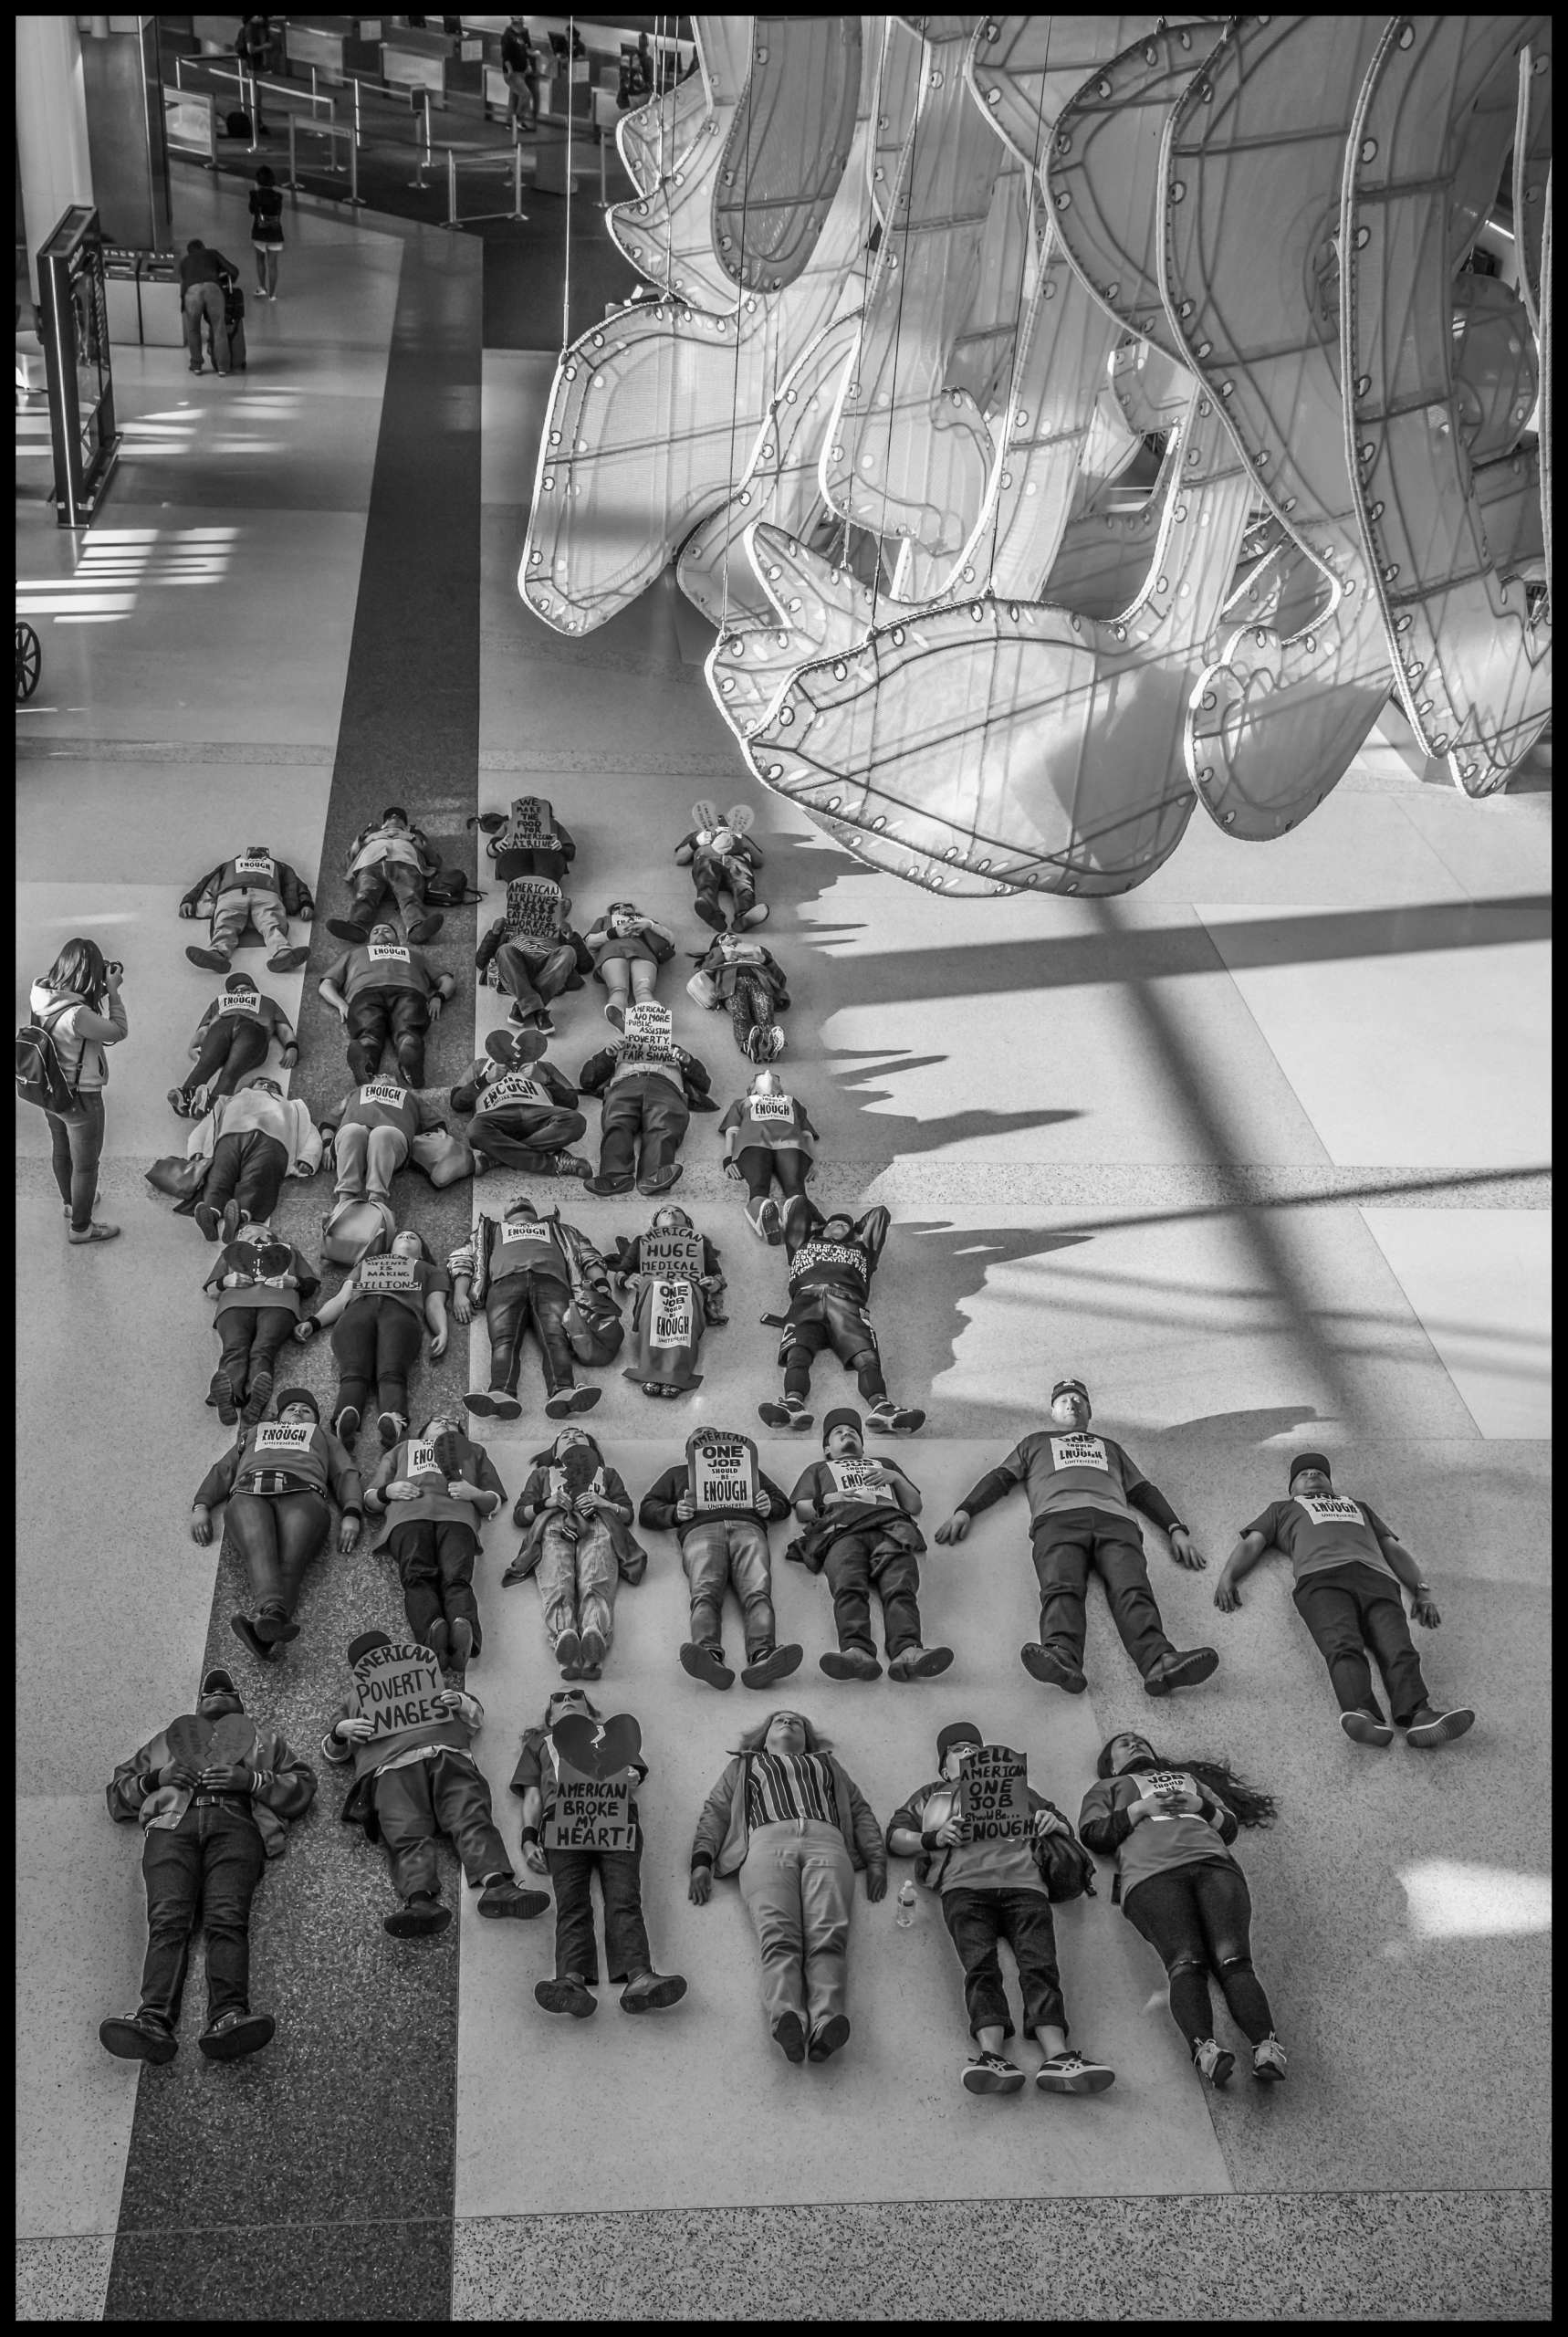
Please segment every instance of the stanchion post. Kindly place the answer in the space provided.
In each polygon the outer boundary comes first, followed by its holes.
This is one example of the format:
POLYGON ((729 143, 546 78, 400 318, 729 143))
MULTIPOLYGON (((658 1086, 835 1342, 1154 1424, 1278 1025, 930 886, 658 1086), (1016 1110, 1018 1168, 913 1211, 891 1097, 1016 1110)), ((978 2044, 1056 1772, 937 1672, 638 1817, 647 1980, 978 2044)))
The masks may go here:
POLYGON ((346 200, 349 207, 364 207, 363 200, 360 195, 358 186, 358 162, 359 143, 357 134, 350 139, 350 189, 346 200))
POLYGON ((446 150, 447 179, 447 217, 444 225, 450 229, 455 229, 458 223, 456 208, 457 195, 457 177, 455 150, 449 146, 446 150))
POLYGON ((414 179, 405 183, 413 190, 425 191, 424 169, 431 163, 431 152, 429 91, 422 90, 416 93, 418 105, 423 117, 423 155, 418 151, 419 132, 416 129, 416 171, 414 179))
POLYGON ((285 184, 287 191, 299 192, 297 163, 297 117, 291 110, 288 120, 288 140, 289 143, 288 173, 285 184))
MULTIPOLYGON (((258 129, 259 100, 256 77, 253 71, 250 77, 250 105, 248 110, 250 125, 250 141, 247 152, 253 155, 259 152, 258 129)), ((240 72, 242 104, 244 101, 245 81, 245 69, 242 66, 240 72)))

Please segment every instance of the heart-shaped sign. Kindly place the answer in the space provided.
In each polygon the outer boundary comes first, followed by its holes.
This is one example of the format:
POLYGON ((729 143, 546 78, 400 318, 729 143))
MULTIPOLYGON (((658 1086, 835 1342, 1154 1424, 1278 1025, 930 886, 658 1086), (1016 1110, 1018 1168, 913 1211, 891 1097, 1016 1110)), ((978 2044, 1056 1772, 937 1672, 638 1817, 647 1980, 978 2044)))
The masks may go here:
POLYGON ((255 1252, 255 1270, 258 1276, 265 1278, 279 1275, 287 1272, 292 1261, 292 1251, 288 1244, 277 1242, 256 1245, 255 1252))
POLYGON ((434 1441, 434 1463, 442 1477, 449 1482, 461 1476, 463 1472, 465 1441, 455 1431, 446 1430, 439 1432, 434 1441))
POLYGON ((243 1712, 223 1714, 211 1727, 211 1731, 204 1766, 252 1766, 256 1747, 256 1735, 254 1721, 243 1712))
POLYGON ((170 1760, 186 1764, 198 1773, 207 1765, 207 1755, 214 1734, 214 1722, 203 1716, 189 1713, 179 1716, 170 1724, 165 1733, 170 1760))
POLYGON ((629 1713, 615 1714, 600 1724, 585 1714, 570 1713, 556 1724, 551 1733, 559 1755, 579 1773, 602 1783, 609 1780, 638 1760, 641 1747, 640 1724, 629 1713))

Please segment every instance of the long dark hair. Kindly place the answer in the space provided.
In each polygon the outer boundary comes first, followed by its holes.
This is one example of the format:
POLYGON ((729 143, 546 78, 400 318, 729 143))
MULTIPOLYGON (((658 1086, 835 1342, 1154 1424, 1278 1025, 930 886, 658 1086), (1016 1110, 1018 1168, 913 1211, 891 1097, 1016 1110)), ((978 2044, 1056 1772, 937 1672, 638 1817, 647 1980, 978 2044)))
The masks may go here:
POLYGON ((1217 1760, 1177 1758, 1153 1752, 1114 1771, 1111 1759, 1112 1750, 1118 1738, 1134 1733, 1122 1730, 1103 1746, 1096 1764, 1096 1776, 1102 1779, 1147 1769, 1181 1770, 1209 1789, 1233 1814, 1242 1828, 1264 1827, 1271 1823, 1279 1811, 1276 1797, 1239 1777, 1228 1763, 1217 1760))
POLYGON ((104 956, 97 944, 89 938, 75 938, 65 944, 44 980, 44 986, 54 993, 72 992, 95 1010, 101 1007, 107 992, 107 969, 104 956))
MULTIPOLYGON (((777 1713, 769 1713, 760 1723, 741 1732, 737 1741, 731 1748, 732 1754, 741 1755, 753 1754, 764 1748, 768 1733, 777 1713)), ((820 1732, 805 1713, 797 1713, 802 1724, 805 1738, 805 1748, 808 1753, 826 1755, 832 1751, 831 1741, 820 1732)), ((782 1707, 779 1710, 793 1711, 794 1707, 782 1707)))

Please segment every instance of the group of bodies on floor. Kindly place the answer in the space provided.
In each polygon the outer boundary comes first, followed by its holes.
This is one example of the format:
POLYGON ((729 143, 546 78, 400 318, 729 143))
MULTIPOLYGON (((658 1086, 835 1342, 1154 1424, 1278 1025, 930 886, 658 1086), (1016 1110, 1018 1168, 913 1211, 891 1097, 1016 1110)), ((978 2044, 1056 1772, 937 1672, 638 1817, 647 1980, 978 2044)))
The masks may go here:
MULTIPOLYGON (((303 1576, 332 1535, 346 1554, 371 1516, 400 1573, 409 1639, 363 1631, 349 1646, 350 1692, 322 1741, 325 1758, 354 1772, 343 1814, 384 1845, 398 1902, 384 1929, 408 1939, 445 1928, 434 1843, 449 1836, 485 1916, 532 1918, 551 1902, 517 1877, 470 1747, 484 1713, 466 1680, 484 1641, 474 1577, 482 1525, 508 1496, 469 1419, 517 1419, 524 1331, 534 1328, 555 1440, 535 1455, 511 1515, 525 1538, 502 1583, 535 1577, 559 1686, 518 1761, 522 1863, 555 1890, 556 1975, 535 1988, 546 2009, 585 2017, 597 2004, 591 1876, 600 1877, 608 1974, 629 2013, 679 2002, 685 1978, 655 1970, 642 1907, 641 1732, 630 1714, 603 1719, 587 1694, 612 1652, 616 1591, 647 1568, 626 1483, 576 1416, 600 1399, 574 1368, 611 1362, 626 1338, 617 1291, 634 1293, 631 1379, 656 1398, 695 1390, 704 1333, 725 1319, 720 1252, 670 1203, 606 1254, 559 1213, 516 1195, 439 1263, 392 1212, 392 1178, 410 1162, 439 1186, 498 1168, 580 1179, 593 1194, 669 1192, 691 1109, 712 1109, 706 1068, 676 1043, 653 992, 674 936, 624 901, 579 937, 560 882, 577 848, 547 803, 527 798, 484 822, 507 909, 482 938, 476 966, 511 997, 510 1017, 444 1104, 423 1085, 424 1033, 457 985, 423 953, 465 886, 397 806, 357 837, 345 863, 351 907, 328 928, 347 945, 319 986, 346 1026, 351 1088, 319 1121, 260 1069, 273 1043, 291 1068, 298 1043, 282 1010, 228 964, 253 920, 279 974, 303 960, 287 922, 315 916, 309 888, 265 846, 251 846, 193 886, 181 913, 209 916, 209 941, 186 954, 228 978, 192 1042, 193 1070, 168 1100, 197 1125, 170 1189, 220 1252, 209 1276, 221 1351, 207 1399, 237 1436, 196 1491, 191 1532, 206 1544, 218 1506, 253 1595, 232 1629, 259 1664, 293 1641, 303 1576), (408 1378, 422 1350, 445 1351, 448 1294, 459 1325, 483 1305, 490 1336, 490 1382, 412 1431, 408 1378), (287 1176, 312 1175, 329 1148, 336 1178, 322 1251, 347 1276, 323 1305, 319 1273, 270 1224, 287 1176), (556 1000, 597 978, 618 1035, 570 1083, 545 1058, 556 1000), (275 1389, 281 1347, 326 1328, 339 1366, 329 1420, 307 1389, 275 1389), (577 1091, 603 1095, 599 1172, 570 1148, 585 1129, 577 1091), (353 1455, 374 1394, 381 1457, 367 1483, 353 1455), (376 921, 390 890, 401 924, 376 921)), ((1091 1851, 1114 1857, 1123 1909, 1165 1961, 1172 2012, 1205 2079, 1222 2085, 1235 2059, 1214 2038, 1208 1981, 1216 1976, 1261 2080, 1281 2079, 1286 2059, 1250 1957, 1248 1886, 1228 1845, 1274 1805, 1219 1761, 1166 1758, 1131 1731, 1104 1746, 1077 1827, 1025 1782, 1025 1762, 963 1722, 938 1734, 939 1777, 906 1798, 885 1829, 809 1716, 785 1708, 743 1733, 699 1819, 688 1869, 694 1903, 734 1872, 756 1927, 769 2033, 789 2060, 825 2060, 843 2047, 852 1880, 882 1899, 889 1855, 917 1859, 961 1957, 975 2054, 960 2073, 970 2092, 1019 2091, 997 1944, 1012 1947, 1043 2091, 1095 2093, 1113 2072, 1068 2042, 1050 1904, 1092 1888, 1091 1851), (1003 1822, 977 1822, 967 1789, 998 1758, 1015 1787, 1003 1822)), ((925 1417, 888 1397, 869 1301, 890 1229, 885 1210, 821 1214, 807 1192, 816 1134, 805 1106, 762 1067, 721 1121, 727 1171, 745 1185, 751 1231, 787 1253, 781 1399, 758 1408, 769 1428, 809 1430, 810 1363, 825 1347, 855 1376, 870 1418, 841 1407, 824 1420, 821 1452, 786 1495, 733 1428, 702 1428, 640 1500, 638 1524, 678 1535, 691 1603, 682 1668, 717 1691, 735 1684, 721 1637, 726 1595, 742 1609, 747 1687, 769 1690, 800 1667, 802 1648, 778 1640, 768 1527, 790 1515, 800 1529, 786 1555, 829 1581, 838 1645, 818 1660, 835 1681, 875 1681, 874 1592, 893 1681, 911 1683, 947 1671, 954 1654, 921 1637, 919 1487, 863 1436, 914 1434, 925 1417)), ((235 2059, 268 2042, 274 2023, 248 2005, 248 1905, 257 1880, 314 1796, 315 1775, 214 1667, 197 1704, 115 1771, 110 1810, 142 1823, 150 1937, 141 2007, 99 2032, 123 2059, 172 2059, 189 1941, 199 1908, 207 1938, 209 2058, 235 2059)), ((936 1534, 946 1545, 1016 1485, 1028 1495, 1041 1625, 1019 1659, 1040 1683, 1082 1694, 1087 1577, 1099 1574, 1116 1628, 1152 1698, 1198 1684, 1218 1666, 1213 1648, 1176 1649, 1161 1624, 1135 1511, 1162 1529, 1180 1566, 1206 1565, 1172 1506, 1114 1440, 1092 1432, 1089 1390, 1071 1378, 1051 1390, 1049 1422, 984 1475, 936 1534)), ((1327 1662, 1347 1736, 1433 1748, 1466 1733, 1474 1714, 1432 1706, 1406 1619, 1439 1619, 1417 1566, 1364 1497, 1336 1494, 1324 1454, 1298 1454, 1285 1494, 1243 1529, 1214 1594, 1220 1609, 1271 1544, 1291 1558, 1295 1602, 1327 1662), (1374 1696, 1369 1651, 1385 1677, 1392 1724, 1374 1696)), ((700 1006, 729 1009, 740 1052, 765 1064, 782 1050, 783 969, 747 932, 765 919, 747 815, 699 804, 676 852, 715 937, 688 988, 700 1006)), ((118 985, 91 943, 72 943, 32 999, 102 1137, 103 1053, 128 1027, 118 985)), ((50 1114, 54 1167, 77 1240, 82 1157, 74 1114, 50 1114)))

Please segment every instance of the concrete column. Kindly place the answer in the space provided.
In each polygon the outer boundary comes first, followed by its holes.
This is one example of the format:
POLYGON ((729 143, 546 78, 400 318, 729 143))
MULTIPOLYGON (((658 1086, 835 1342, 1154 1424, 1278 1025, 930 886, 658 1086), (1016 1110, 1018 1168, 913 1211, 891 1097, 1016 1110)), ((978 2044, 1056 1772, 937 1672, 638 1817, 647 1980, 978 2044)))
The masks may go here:
POLYGON ((16 122, 31 290, 36 301, 38 290, 36 253, 69 204, 93 202, 80 42, 75 16, 18 15, 16 23, 16 122))

